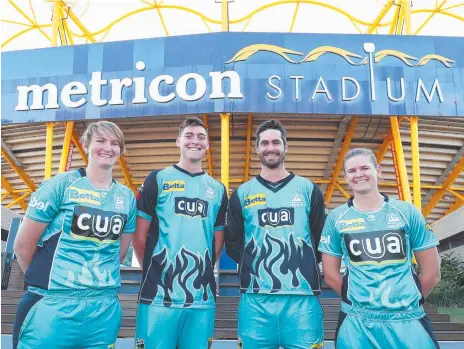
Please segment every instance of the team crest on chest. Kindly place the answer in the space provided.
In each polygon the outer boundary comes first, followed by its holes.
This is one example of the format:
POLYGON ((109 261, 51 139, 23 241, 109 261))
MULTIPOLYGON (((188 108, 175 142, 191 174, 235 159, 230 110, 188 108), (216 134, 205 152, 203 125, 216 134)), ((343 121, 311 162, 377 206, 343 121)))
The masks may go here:
POLYGON ((206 186, 205 195, 207 198, 213 200, 215 197, 215 193, 213 189, 214 188, 212 188, 208 186, 206 186))
POLYGON ((293 196, 292 194, 290 206, 295 207, 302 207, 304 206, 303 199, 301 195, 302 194, 296 193, 293 196))
POLYGON ((115 198, 115 209, 120 210, 124 210, 124 201, 122 196, 118 195, 116 195, 115 198))
POLYGON ((392 212, 388 212, 386 216, 387 221, 387 225, 389 229, 394 229, 401 228, 403 225, 401 218, 396 214, 392 212))

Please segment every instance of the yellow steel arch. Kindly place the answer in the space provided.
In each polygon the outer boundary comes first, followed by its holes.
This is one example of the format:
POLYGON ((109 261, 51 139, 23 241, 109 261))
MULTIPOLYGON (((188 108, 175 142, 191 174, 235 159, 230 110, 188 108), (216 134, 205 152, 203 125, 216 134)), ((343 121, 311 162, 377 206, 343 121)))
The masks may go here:
MULTIPOLYGON (((81 32, 74 31, 66 27, 66 34, 71 38, 84 38, 93 42, 97 41, 94 37, 103 34, 98 41, 104 40, 113 27, 128 18, 147 11, 157 11, 164 31, 165 35, 169 35, 168 28, 163 18, 161 10, 174 10, 186 12, 201 18, 208 32, 211 32, 210 24, 222 24, 221 19, 211 18, 192 8, 180 5, 170 5, 155 1, 152 3, 144 0, 140 0, 145 6, 126 13, 107 24, 103 28, 93 31, 89 31, 80 21, 63 0, 50 0, 66 10, 66 13, 77 26, 81 32)), ((322 1, 312 0, 278 0, 264 5, 241 17, 229 20, 229 24, 235 24, 244 23, 243 32, 253 17, 257 14, 271 8, 283 5, 296 4, 292 17, 289 31, 293 30, 294 24, 299 11, 301 10, 301 5, 308 5, 322 7, 335 12, 347 18, 351 21, 358 32, 372 33, 377 32, 380 27, 394 27, 398 19, 394 15, 392 20, 381 23, 381 21, 394 4, 398 10, 400 6, 392 0, 388 1, 386 5, 379 13, 375 20, 371 22, 361 19, 338 7, 322 1), (365 26, 365 31, 358 26, 365 26)), ((27 10, 20 7, 17 2, 10 0, 8 1, 25 20, 30 23, 23 23, 7 19, 1 20, 5 23, 20 25, 29 27, 19 31, 4 41, 1 46, 2 48, 6 46, 14 40, 27 33, 37 29, 51 42, 52 38, 42 29, 53 26, 50 24, 38 24, 34 9, 30 0, 28 1, 32 18, 27 14, 27 10)), ((433 16, 438 15, 447 16, 464 22, 464 17, 450 11, 453 9, 464 6, 464 2, 452 6, 444 7, 448 0, 443 0, 439 5, 437 1, 435 8, 429 9, 425 8, 411 11, 410 15, 429 13, 430 15, 421 25, 416 31, 415 34, 419 33, 430 21, 433 16)), ((62 17, 64 23, 67 23, 66 18, 62 17)))

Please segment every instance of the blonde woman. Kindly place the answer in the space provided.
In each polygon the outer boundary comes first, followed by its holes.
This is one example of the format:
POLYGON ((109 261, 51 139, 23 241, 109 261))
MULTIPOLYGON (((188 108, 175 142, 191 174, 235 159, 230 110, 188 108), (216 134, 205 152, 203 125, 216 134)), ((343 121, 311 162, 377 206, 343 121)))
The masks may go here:
POLYGON ((120 263, 126 255, 135 226, 136 203, 134 194, 126 187, 114 180, 112 176, 113 167, 125 149, 124 135, 116 124, 106 121, 99 121, 89 125, 80 140, 88 156, 88 167, 59 174, 43 183, 33 195, 16 239, 14 249, 20 265, 25 274, 25 279, 28 289, 18 305, 13 337, 13 348, 23 349, 50 348, 81 348, 104 349, 113 348, 122 320, 122 311, 116 293, 120 283, 120 263))

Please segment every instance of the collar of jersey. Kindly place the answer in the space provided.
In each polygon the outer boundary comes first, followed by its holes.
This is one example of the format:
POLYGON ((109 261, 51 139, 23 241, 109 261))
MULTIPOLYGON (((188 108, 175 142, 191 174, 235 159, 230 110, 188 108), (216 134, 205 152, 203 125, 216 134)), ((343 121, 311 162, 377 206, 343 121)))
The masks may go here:
MULTIPOLYGON (((86 173, 86 169, 84 168, 80 168, 79 167, 78 172, 81 176, 82 177, 88 177, 87 176, 86 173)), ((113 177, 112 180, 112 184, 116 183, 115 179, 113 177)), ((92 182, 91 184, 89 179, 88 178, 87 179, 88 181, 89 182, 92 186, 93 188, 92 182)), ((107 189, 99 189, 100 190, 109 190, 107 189)), ((94 189, 98 189, 98 188, 96 188, 94 189)))
MULTIPOLYGON (((360 211, 355 208, 353 204, 354 197, 352 195, 348 201, 348 207, 355 209, 360 212, 375 212, 373 211, 360 211)), ((384 198, 384 203, 388 203, 389 202, 389 198, 386 194, 380 193, 384 198)), ((380 210, 383 206, 382 204, 381 207, 377 210, 376 211, 380 210)))
POLYGON ((186 170, 185 170, 181 168, 175 164, 172 166, 179 171, 191 177, 193 177, 200 176, 205 174, 205 172, 203 171, 196 173, 191 173, 186 170))
POLYGON ((259 175, 256 178, 260 183, 268 189, 275 193, 277 192, 286 186, 295 176, 294 172, 290 172, 290 174, 286 177, 276 182, 272 182, 265 179, 259 175))

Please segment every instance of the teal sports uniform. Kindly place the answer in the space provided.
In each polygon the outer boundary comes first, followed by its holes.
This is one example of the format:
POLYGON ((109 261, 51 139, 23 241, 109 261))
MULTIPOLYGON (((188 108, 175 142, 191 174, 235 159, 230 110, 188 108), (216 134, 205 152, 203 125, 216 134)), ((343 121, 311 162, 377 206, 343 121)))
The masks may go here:
POLYGON ((215 259, 215 231, 223 231, 227 201, 227 195, 224 185, 203 172, 192 174, 175 165, 162 170, 152 171, 146 179, 137 197, 137 215, 151 222, 146 243, 142 279, 136 323, 136 348, 189 349, 198 349, 207 348, 213 336, 215 307, 216 285, 213 271, 215 259))
POLYGON ((324 200, 320 189, 310 181, 292 173, 277 183, 270 182, 259 176, 242 185, 234 191, 230 198, 225 233, 226 250, 228 255, 239 264, 240 290, 242 294, 239 307, 239 338, 244 349, 259 348, 263 349, 286 348, 321 348, 323 344, 323 315, 321 306, 317 296, 321 291, 317 249, 326 215, 324 200))
POLYGON ((44 182, 32 196, 26 213, 26 217, 37 222, 48 224, 38 244, 36 252, 30 265, 25 274, 25 279, 28 289, 18 306, 13 337, 13 347, 20 349, 55 348, 62 349, 90 348, 97 349, 114 348, 115 343, 122 319, 122 312, 116 293, 120 283, 120 268, 119 255, 121 234, 131 234, 135 231, 136 203, 134 194, 126 187, 114 181, 108 190, 94 188, 86 176, 85 170, 81 169, 60 174, 44 182))
POLYGON ((436 237, 426 226, 425 220, 421 213, 411 204, 384 196, 385 200, 382 206, 377 211, 362 212, 354 208, 352 198, 347 203, 333 210, 329 215, 326 222, 319 247, 320 252, 343 259, 347 267, 343 276, 342 295, 342 305, 335 342, 338 348, 389 348, 393 349, 418 348, 438 348, 438 344, 434 336, 422 306, 423 300, 420 283, 412 262, 413 253, 429 249, 439 245, 436 237))

